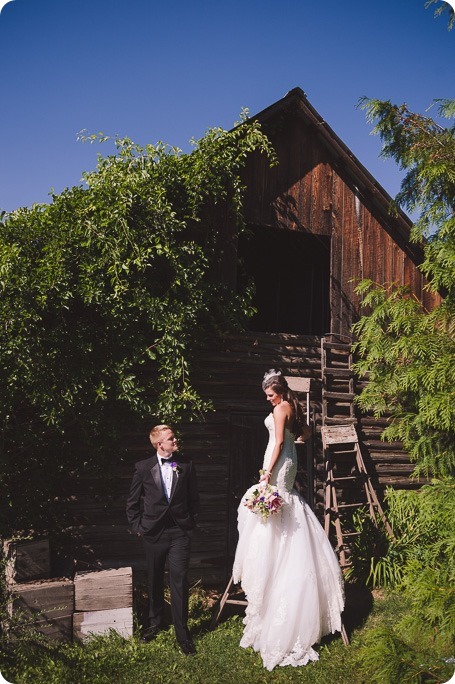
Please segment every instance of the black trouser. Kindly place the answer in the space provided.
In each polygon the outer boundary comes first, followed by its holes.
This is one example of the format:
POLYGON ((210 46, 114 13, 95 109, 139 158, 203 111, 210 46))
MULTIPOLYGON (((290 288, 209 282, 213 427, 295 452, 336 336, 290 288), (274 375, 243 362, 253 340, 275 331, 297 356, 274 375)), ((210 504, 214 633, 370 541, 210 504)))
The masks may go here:
POLYGON ((166 559, 168 558, 171 599, 171 609, 173 622, 177 640, 181 642, 189 638, 189 633, 187 628, 189 592, 188 574, 191 540, 190 533, 184 532, 177 526, 164 528, 158 539, 143 536, 147 564, 149 593, 149 614, 150 626, 155 627, 161 626, 164 610, 164 576, 166 559))

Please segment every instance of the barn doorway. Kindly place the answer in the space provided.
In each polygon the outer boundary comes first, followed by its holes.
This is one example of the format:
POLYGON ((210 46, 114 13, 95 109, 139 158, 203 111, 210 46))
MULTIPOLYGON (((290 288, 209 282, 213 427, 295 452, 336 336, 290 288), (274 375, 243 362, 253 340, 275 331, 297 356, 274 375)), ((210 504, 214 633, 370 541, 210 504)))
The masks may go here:
POLYGON ((329 318, 330 239, 301 232, 267 227, 253 227, 240 236, 238 251, 240 264, 239 273, 239 285, 244 286, 248 279, 252 277, 256 288, 254 303, 257 313, 250 322, 250 329, 259 332, 281 332, 294 334, 322 335, 330 329, 329 318))
POLYGON ((227 547, 228 565, 230 570, 238 541, 237 520, 237 509, 246 490, 258 481, 258 473, 262 465, 269 434, 264 426, 265 410, 263 414, 257 414, 239 413, 233 412, 230 417, 229 458, 228 493, 228 531, 227 547))

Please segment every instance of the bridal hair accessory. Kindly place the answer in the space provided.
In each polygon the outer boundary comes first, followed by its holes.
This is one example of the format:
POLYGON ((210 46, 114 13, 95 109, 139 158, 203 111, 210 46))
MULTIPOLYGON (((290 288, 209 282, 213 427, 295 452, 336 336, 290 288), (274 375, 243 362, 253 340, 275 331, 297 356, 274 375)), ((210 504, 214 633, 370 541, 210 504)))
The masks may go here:
POLYGON ((265 373, 264 376, 262 384, 262 388, 264 389, 267 383, 271 378, 281 376, 282 374, 280 370, 271 369, 265 373))

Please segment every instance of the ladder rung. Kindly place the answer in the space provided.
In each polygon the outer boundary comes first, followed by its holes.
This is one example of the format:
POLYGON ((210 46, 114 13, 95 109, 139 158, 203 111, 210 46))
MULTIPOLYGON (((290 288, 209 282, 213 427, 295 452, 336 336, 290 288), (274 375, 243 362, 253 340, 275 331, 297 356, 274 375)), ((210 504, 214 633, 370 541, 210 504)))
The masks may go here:
POLYGON ((326 349, 334 349, 350 351, 351 349, 351 345, 349 344, 344 343, 328 342, 324 341, 323 344, 323 348, 326 349))
POLYGON ((323 374, 328 375, 342 377, 352 377, 354 374, 353 370, 348 368, 333 368, 325 367, 323 370, 323 374))
MULTIPOLYGON (((344 454, 349 454, 353 455, 357 452, 355 448, 352 448, 347 450, 343 450, 331 451, 331 455, 334 457, 344 454)), ((346 444, 343 442, 339 442, 337 443, 332 444, 329 446, 335 446, 338 444, 346 444)))
POLYGON ((332 482, 338 481, 351 480, 356 480, 360 478, 362 476, 358 475, 355 475, 357 476, 348 476, 338 477, 332 478, 332 482))
POLYGON ((348 417, 343 418, 329 417, 324 417, 323 420, 325 425, 340 425, 353 424, 357 423, 357 419, 348 417))
POLYGON ((364 506, 368 506, 368 504, 366 503, 353 503, 349 504, 340 504, 338 505, 338 509, 344 508, 348 508, 364 506))
POLYGON ((342 536, 345 537, 359 536, 362 533, 358 532, 350 532, 348 533, 342 533, 342 536))
POLYGON ((355 398, 355 394, 346 392, 347 393, 335 392, 328 392, 324 390, 322 392, 322 396, 323 400, 326 399, 334 399, 345 400, 346 402, 351 401, 355 398))
POLYGON ((248 603, 246 600, 242 600, 226 599, 227 600, 223 603, 229 604, 242 605, 248 605, 248 603))

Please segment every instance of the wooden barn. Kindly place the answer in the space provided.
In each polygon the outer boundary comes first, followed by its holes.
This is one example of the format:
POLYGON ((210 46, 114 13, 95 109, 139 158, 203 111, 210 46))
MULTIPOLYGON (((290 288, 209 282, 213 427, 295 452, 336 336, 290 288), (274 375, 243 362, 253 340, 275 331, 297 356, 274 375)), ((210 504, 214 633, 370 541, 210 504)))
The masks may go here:
MULTIPOLYGON (((309 395, 302 394, 302 401, 309 400, 309 411, 315 439, 298 447, 300 460, 299 485, 310 503, 320 512, 324 473, 320 435, 321 424, 355 423, 363 457, 378 491, 387 485, 409 488, 412 467, 400 444, 384 444, 379 437, 386 422, 357 414, 352 400, 360 384, 354 385, 349 348, 351 325, 359 317, 359 302, 354 285, 363 278, 407 284, 428 309, 439 300, 424 289, 424 280, 417 266, 422 256, 419 248, 409 242, 411 222, 404 214, 389 214, 390 197, 315 110, 298 87, 256 116, 276 149, 279 164, 272 169, 260 155, 251 156, 244 174, 247 233, 238 238, 225 221, 219 219, 223 278, 234 288, 241 286, 244 278, 252 276, 256 282, 256 313, 248 333, 209 342, 198 360, 194 382, 204 397, 213 401, 214 409, 202 422, 177 425, 185 453, 193 458, 197 468, 202 502, 202 516, 193 543, 192 578, 221 586, 229 576, 236 542, 236 512, 241 495, 257 476, 267 439, 263 421, 269 411, 260 386, 266 369, 279 366, 287 376, 311 379, 309 395)), ((74 498, 73 555, 86 564, 106 568, 132 564, 137 571, 144 567, 141 542, 126 531, 125 504, 134 462, 149 455, 148 425, 135 426, 126 437, 130 456, 102 491, 98 480, 87 481, 74 498)))

